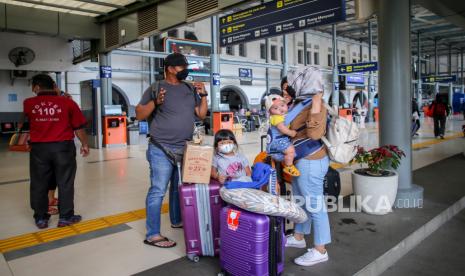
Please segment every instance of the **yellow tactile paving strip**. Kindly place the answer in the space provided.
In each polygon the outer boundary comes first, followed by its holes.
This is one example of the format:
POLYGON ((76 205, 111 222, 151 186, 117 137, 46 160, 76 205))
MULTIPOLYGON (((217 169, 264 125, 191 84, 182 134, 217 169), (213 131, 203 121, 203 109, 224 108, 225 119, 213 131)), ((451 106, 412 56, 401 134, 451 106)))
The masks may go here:
MULTIPOLYGON (((138 220, 146 218, 145 209, 146 208, 113 215, 86 221, 67 227, 50 229, 33 233, 26 234, 0 240, 0 252, 3 253, 33 246, 43 243, 61 239, 68 237, 86 233, 105 228, 138 220)), ((463 137, 462 133, 457 132, 455 134, 445 137, 445 139, 433 139, 414 144, 413 149, 425 147, 441 143, 450 140, 463 137)), ((331 164, 332 167, 336 169, 342 168, 348 166, 347 164, 331 164)), ((164 203, 162 207, 162 213, 168 213, 168 204, 164 203)))
MULTIPOLYGON (((86 233, 105 228, 138 220, 146 218, 145 208, 141 209, 100 218, 84 221, 68 227, 58 228, 54 228, 33 233, 22 235, 0 240, 0 252, 3 253, 15 250, 34 246, 39 244, 77 235, 86 233)), ((162 213, 167 213, 169 208, 168 204, 162 204, 162 213)))

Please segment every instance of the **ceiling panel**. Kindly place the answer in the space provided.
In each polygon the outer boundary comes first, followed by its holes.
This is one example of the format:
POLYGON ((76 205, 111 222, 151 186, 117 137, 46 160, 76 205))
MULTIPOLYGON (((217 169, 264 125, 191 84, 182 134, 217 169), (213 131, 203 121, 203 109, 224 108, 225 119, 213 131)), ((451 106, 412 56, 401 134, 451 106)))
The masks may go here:
POLYGON ((23 6, 46 10, 54 11, 58 11, 64 13, 69 13, 87 16, 95 17, 104 14, 106 14, 119 9, 118 7, 123 7, 130 4, 139 1, 137 0, 70 0, 0 0, 0 3, 4 3, 14 5, 23 6))

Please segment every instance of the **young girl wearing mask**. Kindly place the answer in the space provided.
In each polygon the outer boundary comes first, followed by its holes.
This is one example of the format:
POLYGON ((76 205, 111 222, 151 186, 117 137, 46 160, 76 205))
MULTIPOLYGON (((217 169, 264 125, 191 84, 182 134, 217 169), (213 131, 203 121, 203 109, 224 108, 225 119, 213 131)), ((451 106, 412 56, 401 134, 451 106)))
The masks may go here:
POLYGON ((246 157, 238 151, 238 145, 235 137, 232 131, 224 129, 222 129, 215 134, 214 143, 215 154, 213 158, 211 177, 223 184, 228 181, 251 182, 251 169, 246 157))

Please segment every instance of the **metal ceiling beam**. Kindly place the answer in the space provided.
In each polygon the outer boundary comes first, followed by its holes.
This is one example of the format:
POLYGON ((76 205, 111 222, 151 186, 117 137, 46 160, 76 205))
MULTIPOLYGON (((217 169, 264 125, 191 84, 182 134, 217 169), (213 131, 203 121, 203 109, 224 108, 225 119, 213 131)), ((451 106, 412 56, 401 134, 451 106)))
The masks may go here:
POLYGON ((419 29, 415 30, 418 31, 422 33, 422 34, 435 33, 443 31, 449 31, 452 29, 462 30, 462 29, 451 24, 448 24, 443 26, 430 28, 423 29, 419 29))
POLYGON ((110 7, 118 9, 125 9, 126 7, 122 5, 120 5, 104 2, 100 1, 88 0, 74 0, 74 1, 86 3, 102 6, 110 7))
POLYGON ((79 8, 61 5, 49 3, 33 1, 31 0, 14 0, 15 2, 19 2, 37 5, 47 7, 51 7, 63 9, 73 11, 77 11, 86 13, 102 15, 106 15, 108 13, 92 10, 79 8))

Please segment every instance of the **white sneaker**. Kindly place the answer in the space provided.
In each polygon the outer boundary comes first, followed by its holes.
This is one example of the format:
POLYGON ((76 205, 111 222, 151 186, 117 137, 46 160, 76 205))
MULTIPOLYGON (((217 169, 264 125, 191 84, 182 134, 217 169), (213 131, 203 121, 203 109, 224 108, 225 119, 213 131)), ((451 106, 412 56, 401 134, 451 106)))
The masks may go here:
POLYGON ((296 239, 295 238, 293 235, 288 235, 286 239, 285 247, 306 248, 306 244, 305 239, 300 240, 300 241, 296 239))
POLYGON ((313 248, 312 249, 308 249, 308 252, 294 260, 295 263, 302 266, 310 266, 323 262, 328 261, 329 257, 328 258, 328 253, 322 254, 317 250, 313 248))

